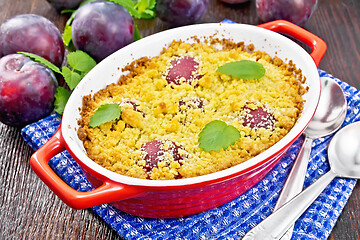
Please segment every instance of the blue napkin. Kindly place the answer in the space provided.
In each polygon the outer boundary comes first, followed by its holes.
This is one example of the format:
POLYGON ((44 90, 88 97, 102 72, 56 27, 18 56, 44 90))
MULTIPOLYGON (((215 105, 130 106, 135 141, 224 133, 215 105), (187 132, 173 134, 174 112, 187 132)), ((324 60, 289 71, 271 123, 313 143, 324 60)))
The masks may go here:
MULTIPOLYGON (((215 209, 191 216, 182 218, 170 219, 149 219, 133 216, 120 211, 108 204, 92 207, 93 211, 97 214, 122 236, 127 239, 238 239, 272 213, 279 194, 295 159, 303 140, 299 137, 275 167, 256 185, 248 191, 234 200, 215 209)), ((292 239, 327 239, 350 195, 357 180, 336 178, 331 183, 295 224, 294 233, 292 239)), ((52 168, 65 182, 78 191, 90 191, 92 187, 84 175, 78 164, 74 161, 66 150, 50 160, 49 164, 52 168)), ((61 119, 59 115, 53 114, 35 123, 29 125, 22 129, 22 135, 26 142, 35 150, 45 143, 55 132, 59 126, 61 119)), ((314 141, 305 182, 305 186, 309 185, 330 169, 327 160, 327 147, 332 135, 314 141)), ((348 107, 344 126, 348 124, 359 120, 360 92, 356 89, 320 70, 319 71, 320 76, 327 76, 335 79, 341 86, 347 99, 348 107)))

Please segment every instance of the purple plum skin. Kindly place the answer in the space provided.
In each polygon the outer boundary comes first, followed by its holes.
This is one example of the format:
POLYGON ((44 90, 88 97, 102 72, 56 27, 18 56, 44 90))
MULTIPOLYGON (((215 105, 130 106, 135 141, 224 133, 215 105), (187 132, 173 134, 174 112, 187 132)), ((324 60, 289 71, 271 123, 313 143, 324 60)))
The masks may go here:
POLYGON ((66 9, 72 9, 77 8, 80 4, 80 3, 84 1, 85 0, 47 0, 48 2, 54 6, 57 11, 60 11, 66 9))
POLYGON ((167 23, 171 26, 177 26, 193 24, 197 22, 206 11, 208 6, 209 0, 157 0, 156 10, 157 16, 163 21, 167 23))
POLYGON ((72 24, 72 39, 76 49, 86 52, 98 62, 99 62, 109 55, 134 41, 134 23, 132 18, 126 9, 120 5, 105 1, 98 1, 85 4, 79 8, 72 24))
POLYGON ((9 19, 0 26, 0 57, 10 54, 16 53, 20 51, 33 53, 46 59, 57 66, 61 66, 62 62, 63 62, 65 49, 61 34, 57 27, 50 21, 44 17, 33 14, 22 14, 9 19))
POLYGON ((33 61, 29 58, 21 54, 10 54, 0 59, 0 121, 7 125, 18 127, 21 127, 38 120, 50 114, 53 109, 54 97, 58 84, 53 72, 42 64, 33 61))
POLYGON ((260 19, 265 22, 282 19, 292 22, 300 26, 304 25, 308 20, 316 9, 317 5, 317 0, 296 0, 298 1, 290 0, 256 0, 257 13, 260 19))

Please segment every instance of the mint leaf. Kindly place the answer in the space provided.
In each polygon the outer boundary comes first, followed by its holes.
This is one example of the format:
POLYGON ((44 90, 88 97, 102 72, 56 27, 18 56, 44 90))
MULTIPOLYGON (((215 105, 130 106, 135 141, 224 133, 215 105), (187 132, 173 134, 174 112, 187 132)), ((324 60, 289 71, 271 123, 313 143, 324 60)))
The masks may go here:
POLYGON ((98 108, 90 119, 89 126, 92 128, 99 126, 104 123, 115 120, 120 118, 121 114, 121 108, 118 104, 114 103, 110 104, 104 104, 102 105, 98 108))
POLYGON ((131 16, 133 16, 135 18, 139 18, 140 16, 139 12, 135 9, 135 5, 133 1, 131 0, 107 0, 109 1, 122 6, 127 9, 131 16))
POLYGON ((61 74, 62 74, 59 68, 47 60, 42 57, 35 54, 30 53, 26 52, 19 52, 17 53, 22 54, 28 57, 37 62, 41 63, 47 67, 54 72, 61 74))
POLYGON ((140 18, 147 19, 153 18, 156 16, 155 9, 156 1, 154 0, 137 0, 137 2, 135 5, 135 9, 139 12, 140 16, 140 18))
POLYGON ((71 27, 70 25, 66 25, 64 29, 64 31, 62 35, 62 38, 65 46, 68 47, 69 47, 72 40, 72 36, 71 27))
POLYGON ((241 79, 258 79, 264 76, 265 74, 265 69, 262 64, 259 63, 254 61, 248 60, 239 60, 241 61, 230 62, 218 67, 217 72, 219 72, 225 74, 241 79))
POLYGON ((140 40, 142 37, 138 28, 136 24, 134 24, 134 41, 140 40))
POLYGON ((135 7, 139 12, 140 13, 144 12, 149 6, 150 2, 150 0, 138 0, 135 6, 135 7))
POLYGON ((78 84, 81 80, 82 78, 80 74, 76 72, 70 70, 68 67, 64 66, 63 68, 62 66, 62 73, 65 81, 71 90, 73 90, 78 84))
POLYGON ((154 18, 156 15, 155 10, 156 0, 107 0, 122 6, 127 9, 131 16, 138 19, 147 19, 154 18))
POLYGON ((199 147, 206 152, 212 151, 219 151, 222 147, 225 151, 230 145, 233 145, 236 141, 240 139, 241 135, 238 129, 230 125, 228 125, 224 122, 219 120, 214 120, 205 125, 205 126, 199 134, 198 143, 199 141, 199 147))
POLYGON ((151 19, 156 17, 156 13, 155 10, 146 9, 146 11, 145 9, 143 13, 142 11, 140 18, 143 19, 151 19))
POLYGON ((71 16, 69 18, 66 22, 65 27, 66 29, 66 27, 71 25, 73 20, 74 19, 77 12, 77 10, 73 12, 72 12, 71 16))
POLYGON ((71 14, 77 10, 71 9, 64 9, 63 11, 62 9, 60 13, 62 14, 66 14, 71 13, 71 14))
POLYGON ((55 94, 55 100, 54 104, 55 108, 54 107, 55 112, 60 113, 58 114, 62 115, 66 104, 70 96, 70 92, 66 90, 66 89, 62 87, 58 87, 55 94))
POLYGON ((65 81, 71 90, 73 90, 78 84, 81 80, 96 64, 95 60, 91 58, 88 54, 82 51, 78 50, 79 51, 72 52, 67 55, 67 58, 68 64, 72 69, 72 70, 69 68, 65 66, 62 69, 62 74, 64 78, 65 81))
POLYGON ((92 58, 86 53, 82 51, 78 50, 77 51, 69 53, 67 56, 68 65, 73 69, 85 74, 91 70, 92 68, 96 66, 96 61, 92 58))

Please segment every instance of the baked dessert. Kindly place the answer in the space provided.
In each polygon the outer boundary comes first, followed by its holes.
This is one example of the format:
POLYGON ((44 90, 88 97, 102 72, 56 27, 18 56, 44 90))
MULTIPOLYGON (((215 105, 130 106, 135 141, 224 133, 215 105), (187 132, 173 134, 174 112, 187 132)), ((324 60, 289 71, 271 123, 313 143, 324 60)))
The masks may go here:
POLYGON ((307 90, 304 86, 305 78, 291 61, 286 63, 277 57, 270 57, 267 53, 255 50, 253 45, 246 46, 242 43, 234 43, 228 40, 202 41, 195 39, 193 44, 175 40, 157 56, 150 58, 146 57, 136 60, 124 68, 118 83, 110 84, 105 89, 84 97, 79 122, 78 136, 82 141, 89 157, 98 164, 110 170, 123 175, 144 179, 167 180, 193 177, 213 173, 236 165, 248 160, 269 148, 285 136, 292 128, 301 114, 304 103, 302 96, 307 90), (103 106, 108 104, 119 106, 120 114, 116 119, 102 123, 97 126, 91 126, 90 122, 95 113, 103 106), (229 63, 234 63, 231 72, 247 70, 240 63, 261 65, 264 71, 263 76, 243 78, 219 69, 229 63))

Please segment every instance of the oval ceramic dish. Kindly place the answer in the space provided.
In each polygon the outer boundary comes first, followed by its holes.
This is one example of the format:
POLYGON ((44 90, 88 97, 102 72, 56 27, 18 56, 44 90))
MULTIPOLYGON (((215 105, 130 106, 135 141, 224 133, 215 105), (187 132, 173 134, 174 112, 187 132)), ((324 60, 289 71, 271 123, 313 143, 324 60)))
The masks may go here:
POLYGON ((238 24, 206 24, 194 25, 172 29, 152 35, 129 45, 109 56, 88 73, 73 92, 65 108, 60 128, 50 140, 31 157, 31 165, 33 169, 46 184, 68 205, 76 209, 86 208, 106 203, 110 203, 117 208, 127 213, 143 217, 158 218, 166 218, 179 217, 193 214, 217 207, 234 199, 252 187, 268 173, 290 146, 302 133, 312 118, 317 106, 320 95, 320 82, 317 67, 326 50, 326 44, 316 36, 297 26, 285 21, 275 21, 257 26, 238 24), (310 88, 304 96, 305 101, 303 113, 289 133, 282 139, 266 151, 245 162, 225 170, 202 176, 175 180, 150 180, 127 177, 108 170, 97 164, 87 156, 82 143, 77 136, 79 114, 83 96, 96 92, 111 83, 117 82, 122 73, 120 69, 134 60, 144 56, 155 56, 159 55, 164 46, 169 44, 174 40, 181 40, 189 42, 192 36, 199 38, 214 35, 219 38, 231 39, 236 42, 242 41, 247 45, 253 43, 256 50, 264 51, 273 57, 277 56, 286 61, 292 60, 307 79, 305 85, 310 88), (51 157, 64 150, 68 151, 84 170, 95 189, 89 192, 78 192, 67 185, 52 171, 47 162, 51 157), (312 48, 310 55, 297 44, 288 38, 275 32, 285 33, 303 42, 312 48))

